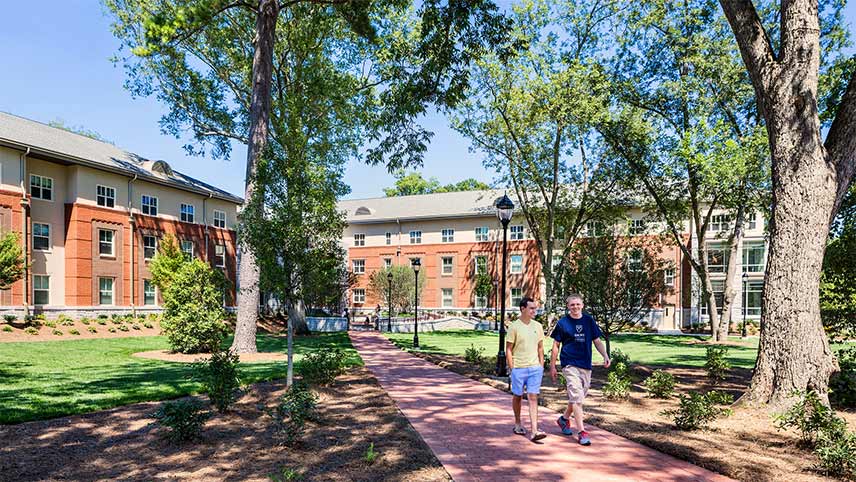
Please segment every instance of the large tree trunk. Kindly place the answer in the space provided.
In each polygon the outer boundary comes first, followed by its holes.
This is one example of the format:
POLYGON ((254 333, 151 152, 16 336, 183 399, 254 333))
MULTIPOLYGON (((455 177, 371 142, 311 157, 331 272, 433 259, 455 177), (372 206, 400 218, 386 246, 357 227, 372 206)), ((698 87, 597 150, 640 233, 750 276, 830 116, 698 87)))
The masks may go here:
MULTIPOLYGON (((259 160, 266 150, 269 132, 269 121, 271 101, 270 97, 276 21, 279 13, 278 3, 274 0, 260 0, 258 9, 253 67, 253 77, 252 98, 250 109, 250 140, 248 151, 246 172, 245 201, 248 202, 259 194, 255 190, 264 188, 256 185, 256 176, 259 160)), ((254 252, 247 242, 243 242, 241 263, 239 269, 238 313, 235 336, 231 349, 238 353, 257 353, 256 340, 256 327, 258 316, 259 294, 259 274, 254 252)))
POLYGON ((720 331, 719 340, 726 340, 730 329, 733 316, 733 306, 737 291, 736 287, 740 282, 737 277, 738 267, 742 265, 742 259, 738 257, 744 231, 743 227, 743 223, 745 216, 745 204, 738 207, 735 218, 735 224, 729 239, 729 259, 727 267, 723 297, 723 312, 720 324, 720 331))
POLYGON ((306 326, 304 303, 299 300, 297 302, 287 302, 288 318, 287 358, 287 386, 291 386, 293 379, 293 339, 297 326, 301 323, 306 326))

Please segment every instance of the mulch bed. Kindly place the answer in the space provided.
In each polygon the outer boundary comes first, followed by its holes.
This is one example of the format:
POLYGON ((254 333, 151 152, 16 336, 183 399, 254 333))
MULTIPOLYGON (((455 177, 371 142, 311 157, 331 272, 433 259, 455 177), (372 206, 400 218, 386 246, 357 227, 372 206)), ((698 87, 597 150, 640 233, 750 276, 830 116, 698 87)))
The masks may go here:
MULTIPOLYGON (((695 391, 705 392, 714 389, 731 393, 736 400, 747 387, 751 377, 751 370, 733 368, 727 380, 716 387, 710 386, 703 368, 647 367, 632 365, 633 388, 630 398, 625 401, 609 401, 602 396, 601 389, 606 380, 606 369, 595 366, 592 376, 592 387, 586 403, 587 422, 614 433, 713 471, 744 481, 834 481, 815 470, 817 462, 811 451, 800 446, 798 435, 794 432, 777 431, 768 412, 743 407, 735 408, 732 416, 716 420, 708 430, 686 432, 675 429, 670 417, 660 414, 664 410, 678 408, 678 398, 663 400, 647 398, 641 383, 655 368, 665 369, 676 378, 676 393, 695 391)), ((410 352, 442 367, 508 392, 507 381, 486 375, 475 366, 456 356, 410 352)), ((551 383, 549 376, 545 376, 538 404, 560 412, 568 405, 564 388, 551 383)), ((846 419, 851 429, 856 427, 856 411, 838 411, 839 415, 846 419)))
POLYGON ((45 326, 37 327, 39 333, 35 334, 25 333, 23 324, 16 325, 4 324, 0 325, 13 327, 11 332, 0 330, 0 343, 7 342, 61 341, 61 340, 117 338, 125 337, 156 336, 161 334, 158 323, 154 323, 153 328, 147 328, 141 324, 137 324, 139 330, 132 329, 131 323, 123 323, 128 327, 128 331, 119 331, 118 326, 110 320, 105 320, 107 324, 101 325, 93 320, 88 326, 77 321, 71 326, 58 325, 54 328, 45 326), (88 327, 94 327, 98 333, 88 332, 88 327), (62 331, 62 335, 53 334, 54 329, 62 331), (73 329, 77 330, 80 334, 74 335, 69 332, 73 329), (108 331, 111 327, 116 329, 115 334, 108 331))
POLYGON ((19 481, 42 480, 230 480, 267 481, 293 469, 302 480, 347 481, 379 480, 402 481, 447 481, 451 479, 428 447, 367 370, 361 367, 351 369, 330 387, 317 389, 319 422, 309 422, 303 443, 293 448, 280 444, 270 418, 262 409, 274 407, 286 388, 283 380, 253 384, 226 415, 216 414, 206 422, 201 439, 181 446, 172 444, 163 438, 163 429, 153 424, 150 416, 159 403, 142 403, 84 415, 0 427, 0 479, 19 481), (363 459, 371 442, 378 458, 371 465, 363 459))

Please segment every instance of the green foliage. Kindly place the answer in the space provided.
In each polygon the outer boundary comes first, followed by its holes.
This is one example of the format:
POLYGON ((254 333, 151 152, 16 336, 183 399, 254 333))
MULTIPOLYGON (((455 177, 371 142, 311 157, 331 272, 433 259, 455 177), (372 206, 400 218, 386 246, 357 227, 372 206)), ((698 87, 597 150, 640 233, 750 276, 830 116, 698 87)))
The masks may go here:
POLYGON ((605 398, 612 400, 624 400, 628 398, 631 386, 631 380, 627 365, 621 362, 613 364, 607 376, 607 383, 603 386, 602 391, 605 398))
POLYGON ((95 321, 98 322, 96 323, 103 326, 107 324, 107 323, 106 319, 99 318, 95 321))
POLYGON ((274 420, 277 433, 282 437, 286 445, 294 445, 299 442, 305 430, 306 421, 313 420, 316 416, 315 412, 317 403, 317 398, 304 383, 296 382, 287 391, 276 408, 268 413, 274 420))
POLYGON ((134 324, 130 327, 134 330, 141 330, 141 328, 138 324, 134 324))
POLYGON ((116 328, 111 326, 111 327, 108 328, 108 332, 113 333, 117 333, 117 329, 116 328))
POLYGON ((843 427, 837 430, 824 431, 819 434, 814 452, 820 461, 820 468, 828 475, 842 479, 852 481, 856 480, 856 432, 846 431, 843 427))
POLYGON ((424 179, 419 172, 415 172, 407 173, 403 168, 392 173, 396 180, 393 188, 383 188, 384 193, 386 197, 419 195, 439 193, 465 191, 484 190, 491 189, 488 185, 472 178, 456 183, 448 184, 444 186, 435 178, 424 179))
POLYGON ((851 408, 856 408, 856 347, 852 347, 838 352, 838 360, 840 371, 832 375, 830 379, 830 400, 834 403, 842 407, 851 408))
POLYGON ((40 331, 36 328, 32 326, 31 326, 24 328, 24 332, 31 335, 37 335, 39 332, 40 331))
POLYGON ((473 364, 480 365, 484 358, 484 354, 485 348, 483 347, 476 348, 472 343, 469 348, 467 348, 465 352, 464 357, 466 361, 473 364))
POLYGON ((143 322, 143 324, 145 328, 151 329, 155 326, 153 324, 147 321, 143 322))
POLYGON ((286 467, 282 468, 279 475, 275 474, 271 474, 267 477, 273 482, 282 482, 297 481, 302 479, 301 473, 293 468, 286 467))
POLYGON ((730 413, 730 409, 723 409, 716 406, 709 396, 696 392, 689 392, 689 395, 679 394, 679 408, 674 410, 668 410, 661 412, 663 415, 672 416, 675 424, 679 430, 695 430, 705 428, 713 421, 719 417, 730 413))
POLYGON ((91 321, 90 319, 86 317, 83 317, 79 319, 79 322, 84 325, 90 325, 91 321))
POLYGON ((714 390, 707 393, 707 397, 713 404, 718 405, 730 405, 734 403, 734 396, 726 392, 714 390))
POLYGON ((204 408, 203 404, 195 399, 163 402, 157 411, 152 414, 159 424, 169 429, 166 436, 171 442, 180 443, 195 439, 199 437, 203 425, 210 415, 204 408))
POLYGON ((209 359, 194 364, 194 378, 202 383, 203 389, 208 395, 211 402, 220 413, 225 413, 238 396, 240 385, 238 374, 239 355, 230 351, 218 350, 213 353, 209 359))
POLYGON ((175 237, 169 233, 159 240, 156 256, 148 263, 152 281, 161 293, 166 293, 173 280, 178 274, 187 261, 187 257, 181 250, 175 237))
POLYGON ((8 323, 14 323, 18 321, 18 317, 16 315, 10 314, 5 314, 7 315, 3 315, 3 319, 8 323))
POLYGON ((225 315, 222 305, 221 295, 224 284, 223 274, 198 259, 194 259, 182 264, 179 270, 168 284, 169 288, 164 293, 164 317, 161 327, 174 351, 185 353, 212 352, 218 349, 227 331, 226 325, 221 321, 225 315))
POLYGON ((673 394, 675 385, 675 380, 673 375, 663 370, 656 370, 645 380, 644 385, 649 397, 655 398, 666 399, 671 398, 673 394))
POLYGON ((374 463, 378 455, 374 450, 373 442, 371 442, 367 450, 364 455, 363 459, 364 459, 366 463, 370 465, 374 463))
POLYGON ((797 390, 791 394, 797 400, 787 411, 774 417, 774 423, 779 430, 796 429, 799 433, 803 442, 809 445, 814 445, 820 432, 839 433, 846 427, 846 422, 837 416, 834 411, 823 403, 816 391, 801 391, 797 390))
POLYGON ((620 349, 617 348, 612 350, 610 357, 611 363, 609 371, 615 370, 617 365, 622 363, 625 367, 629 367, 632 363, 629 355, 620 349))
POLYGON ((90 333, 97 333, 98 331, 96 327, 92 326, 88 326, 87 329, 90 333))
POLYGON ((300 367, 300 372, 305 382, 311 385, 317 385, 326 386, 332 384, 336 377, 344 373, 345 365, 344 366, 345 354, 339 348, 323 349, 308 354, 302 361, 300 367))
POLYGON ((0 289, 5 290, 11 288, 12 284, 22 278, 24 274, 25 262, 20 237, 17 232, 13 231, 0 236, 0 289))
POLYGON ((79 330, 75 329, 71 329, 70 331, 69 329, 69 334, 74 335, 79 335, 81 334, 79 330))
POLYGON ((827 333, 832 340, 844 340, 856 337, 856 283, 852 283, 856 276, 856 183, 854 183, 843 200, 842 205, 830 231, 830 238, 826 247, 820 284, 821 317, 827 333))
POLYGON ((724 381, 731 366, 726 357, 728 353, 728 347, 720 345, 706 347, 706 360, 705 367, 709 379, 716 383, 724 381))
POLYGON ((119 327, 118 325, 118 330, 123 332, 127 332, 130 330, 128 326, 126 325, 120 325, 119 327))
POLYGON ((42 325, 50 328, 55 328, 57 325, 56 321, 52 320, 45 320, 42 325))
POLYGON ((61 336, 65 333, 59 329, 53 329, 52 332, 52 334, 57 336, 61 336))
MULTIPOLYGON (((409 265, 394 265, 388 268, 379 269, 371 273, 369 277, 368 291, 371 296, 380 300, 382 305, 388 305, 389 282, 387 278, 389 273, 393 273, 392 290, 392 301, 394 312, 399 313, 412 310, 414 301, 414 286, 417 276, 409 265)), ((423 295, 427 278, 424 268, 418 275, 418 287, 420 300, 423 295)))
POLYGON ((13 328, 9 325, 4 325, 2 329, 2 331, 7 332, 12 332, 13 330, 13 328))

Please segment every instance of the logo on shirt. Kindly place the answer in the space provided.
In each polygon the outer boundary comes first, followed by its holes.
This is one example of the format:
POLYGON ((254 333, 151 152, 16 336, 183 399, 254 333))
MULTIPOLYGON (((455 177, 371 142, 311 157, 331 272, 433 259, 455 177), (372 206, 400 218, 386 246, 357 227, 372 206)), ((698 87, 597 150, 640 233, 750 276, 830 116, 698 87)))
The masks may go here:
POLYGON ((583 331, 583 326, 581 325, 575 325, 576 331, 578 333, 582 333, 583 331))
POLYGON ((580 343, 585 343, 586 341, 586 336, 584 332, 584 326, 581 324, 576 324, 575 327, 576 333, 574 334, 574 338, 575 342, 580 343))

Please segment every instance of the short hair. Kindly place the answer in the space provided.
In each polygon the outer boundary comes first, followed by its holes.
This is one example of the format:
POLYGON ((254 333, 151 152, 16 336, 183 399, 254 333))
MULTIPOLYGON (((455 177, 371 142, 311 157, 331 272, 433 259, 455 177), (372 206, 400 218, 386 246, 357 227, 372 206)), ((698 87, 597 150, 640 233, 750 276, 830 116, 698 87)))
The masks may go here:
POLYGON ((521 310, 527 308, 529 302, 534 302, 536 301, 532 298, 527 296, 522 298, 518 305, 521 310))
POLYGON ((583 297, 581 294, 577 293, 571 293, 565 298, 566 303, 572 299, 578 299, 582 302, 584 301, 583 297))

